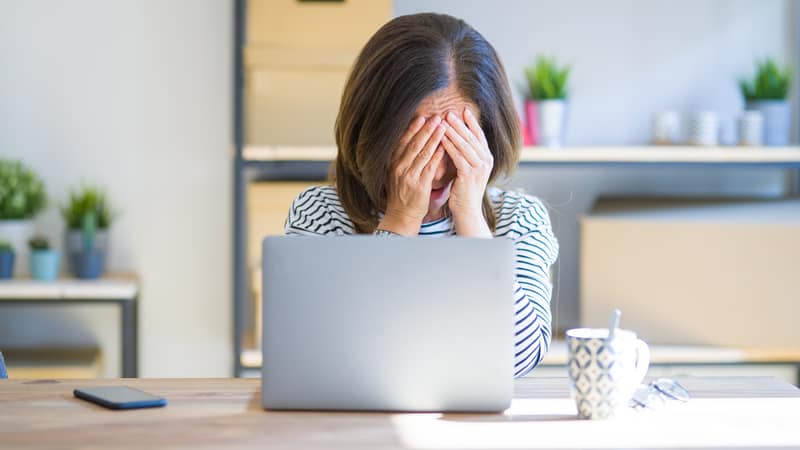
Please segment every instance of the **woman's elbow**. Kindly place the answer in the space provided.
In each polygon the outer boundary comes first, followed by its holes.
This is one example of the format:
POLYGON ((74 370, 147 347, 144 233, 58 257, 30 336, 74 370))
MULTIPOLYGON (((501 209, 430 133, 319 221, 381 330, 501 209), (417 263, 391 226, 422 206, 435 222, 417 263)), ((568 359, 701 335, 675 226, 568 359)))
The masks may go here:
POLYGON ((515 358, 514 378, 518 378, 523 377, 536 368, 541 362, 550 346, 551 334, 549 330, 544 327, 540 327, 538 333, 534 336, 534 340, 528 353, 526 351, 524 356, 517 355, 515 358))

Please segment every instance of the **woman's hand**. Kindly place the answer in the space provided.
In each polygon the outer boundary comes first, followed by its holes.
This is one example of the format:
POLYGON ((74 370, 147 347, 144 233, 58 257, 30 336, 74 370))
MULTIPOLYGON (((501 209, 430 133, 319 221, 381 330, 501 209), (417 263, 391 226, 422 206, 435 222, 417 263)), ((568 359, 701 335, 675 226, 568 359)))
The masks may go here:
POLYGON ((484 134, 477 120, 467 107, 460 118, 453 111, 447 113, 445 137, 442 142, 445 149, 456 167, 457 175, 452 187, 448 205, 453 215, 457 235, 471 237, 482 237, 489 238, 493 237, 484 217, 482 207, 487 184, 493 165, 493 157, 490 151, 484 134))
POLYGON ((444 150, 438 149, 445 132, 445 127, 438 116, 427 119, 418 116, 412 122, 400 140, 398 148, 393 154, 392 164, 387 191, 387 210, 378 227, 402 235, 413 236, 418 234, 422 221, 428 211, 432 182, 436 169, 444 155, 444 150))

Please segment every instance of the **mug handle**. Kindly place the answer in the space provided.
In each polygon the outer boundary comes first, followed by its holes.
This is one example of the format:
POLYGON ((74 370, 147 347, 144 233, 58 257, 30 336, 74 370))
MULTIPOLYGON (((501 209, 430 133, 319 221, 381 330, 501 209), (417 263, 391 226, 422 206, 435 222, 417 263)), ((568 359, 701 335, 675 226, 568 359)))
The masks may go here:
POLYGON ((637 352, 636 371, 633 378, 635 381, 634 387, 642 383, 648 371, 650 362, 650 352, 648 344, 640 339, 636 339, 636 346, 637 352))

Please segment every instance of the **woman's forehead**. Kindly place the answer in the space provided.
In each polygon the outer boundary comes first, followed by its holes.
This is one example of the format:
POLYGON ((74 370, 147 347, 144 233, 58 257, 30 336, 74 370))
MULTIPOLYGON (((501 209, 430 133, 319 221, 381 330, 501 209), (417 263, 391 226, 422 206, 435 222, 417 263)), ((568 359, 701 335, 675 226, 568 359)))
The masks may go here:
POLYGON ((452 84, 425 97, 416 110, 416 115, 427 118, 437 116, 443 117, 448 111, 452 111, 460 116, 466 106, 477 117, 479 117, 479 111, 476 105, 460 93, 456 87, 452 84))

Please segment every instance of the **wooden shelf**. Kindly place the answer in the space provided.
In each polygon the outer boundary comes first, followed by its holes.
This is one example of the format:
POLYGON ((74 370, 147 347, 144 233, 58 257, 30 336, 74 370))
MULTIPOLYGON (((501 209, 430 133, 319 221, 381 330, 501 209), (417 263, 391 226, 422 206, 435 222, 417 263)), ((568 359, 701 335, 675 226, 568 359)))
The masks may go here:
MULTIPOLYGON (((745 164, 800 165, 800 147, 711 147, 689 146, 642 146, 640 147, 566 147, 562 148, 524 147, 520 159, 521 163, 602 164, 615 164, 637 163, 641 164, 662 163, 695 164, 745 164)), ((246 146, 243 152, 243 158, 247 161, 279 162, 286 161, 309 162, 329 162, 336 156, 336 146, 246 146)))
POLYGON ((56 378, 96 378, 102 376, 102 355, 99 347, 86 347, 4 348, 3 353, 10 378, 25 378, 29 379, 56 378))
POLYGON ((62 278, 51 282, 28 279, 20 279, 0 280, 0 301, 30 299, 39 301, 50 300, 78 299, 85 300, 114 300, 118 299, 129 300, 135 298, 139 289, 138 279, 133 275, 119 274, 92 280, 86 280, 70 278, 62 278))

